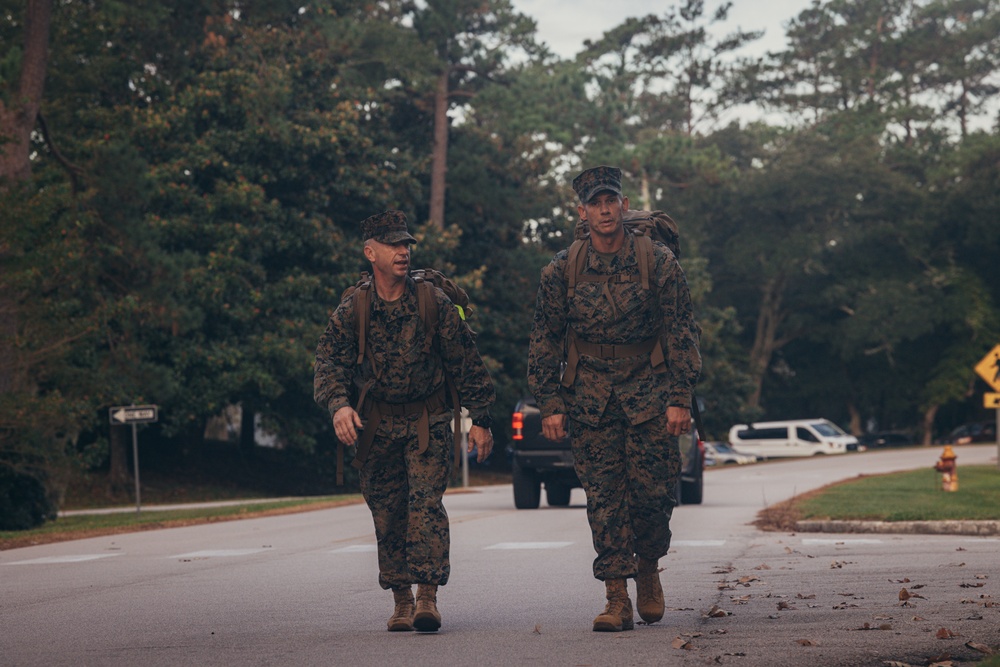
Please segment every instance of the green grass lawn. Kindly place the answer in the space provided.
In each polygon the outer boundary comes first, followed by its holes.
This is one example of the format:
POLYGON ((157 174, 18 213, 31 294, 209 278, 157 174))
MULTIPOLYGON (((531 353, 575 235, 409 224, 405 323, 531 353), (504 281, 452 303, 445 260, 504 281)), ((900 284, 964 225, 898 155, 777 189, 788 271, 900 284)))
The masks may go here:
POLYGON ((930 468, 885 475, 862 477, 833 485, 793 500, 792 504, 800 519, 867 520, 891 521, 932 520, 1000 520, 1000 470, 995 466, 970 466, 958 468, 959 488, 954 492, 941 491, 941 474, 930 468))

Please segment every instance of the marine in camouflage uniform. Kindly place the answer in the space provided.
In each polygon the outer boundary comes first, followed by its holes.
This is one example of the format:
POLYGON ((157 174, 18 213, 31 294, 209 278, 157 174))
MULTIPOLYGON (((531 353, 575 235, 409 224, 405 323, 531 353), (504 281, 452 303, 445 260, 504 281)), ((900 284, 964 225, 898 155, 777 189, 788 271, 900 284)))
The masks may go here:
POLYGON ((407 231, 405 215, 398 211, 387 211, 362 221, 366 258, 372 263, 373 284, 365 358, 358 364, 359 345, 353 299, 346 295, 332 315, 316 351, 314 390, 316 403, 329 410, 337 437, 348 447, 359 444, 359 431, 375 429, 369 452, 359 471, 360 487, 374 519, 378 549, 380 587, 392 590, 396 603, 389 630, 437 630, 441 619, 436 607, 436 588, 447 583, 450 574, 448 517, 442 501, 451 469, 451 417, 444 399, 445 369, 455 380, 463 405, 469 409, 473 424, 469 434, 469 452, 476 448, 482 462, 492 451, 489 409, 496 399, 492 381, 475 345, 473 333, 442 290, 434 288, 438 317, 434 342, 429 352, 425 348, 424 323, 418 308, 417 286, 409 274, 410 244, 416 241, 407 231), (378 406, 379 422, 367 419, 377 411, 351 405, 353 387, 367 386, 365 406, 378 406), (415 607, 411 586, 418 584, 415 607))
POLYGON ((595 619, 594 630, 613 631, 632 628, 632 610, 626 587, 627 578, 638 577, 638 610, 645 621, 654 623, 663 616, 663 599, 657 560, 668 552, 671 536, 669 524, 675 502, 674 491, 681 464, 677 436, 690 430, 692 392, 700 372, 699 333, 685 276, 669 247, 654 241, 648 289, 642 288, 635 236, 621 225, 622 213, 628 210, 628 199, 622 195, 620 169, 603 166, 582 172, 572 183, 581 201, 577 211, 591 228, 583 277, 569 295, 567 275, 568 250, 560 251, 542 271, 530 341, 528 383, 542 414, 544 435, 554 440, 565 436, 568 416, 576 470, 586 492, 588 513, 595 550, 594 577, 606 582, 608 602, 605 612, 595 619), (574 369, 571 356, 564 383, 560 379, 573 335, 579 343, 579 358, 574 369), (654 368, 649 347, 659 338, 666 363, 654 368))

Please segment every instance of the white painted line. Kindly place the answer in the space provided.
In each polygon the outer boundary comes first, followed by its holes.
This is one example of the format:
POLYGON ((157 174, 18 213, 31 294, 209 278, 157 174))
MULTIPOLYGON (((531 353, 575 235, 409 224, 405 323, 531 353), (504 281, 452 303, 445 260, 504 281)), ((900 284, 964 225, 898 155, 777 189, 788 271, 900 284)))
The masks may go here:
POLYGON ((556 549, 572 545, 574 542, 502 542, 486 547, 487 550, 517 550, 540 549, 556 549))
POLYGON ((726 541, 724 540, 672 540, 670 544, 671 548, 676 547, 717 547, 725 545, 726 541))
POLYGON ((351 545, 330 551, 329 553, 366 553, 377 552, 377 545, 351 545))
POLYGON ((182 554, 174 556, 170 556, 170 558, 187 559, 221 557, 234 557, 250 555, 265 551, 265 549, 259 548, 254 548, 250 549, 236 549, 206 550, 182 554))
POLYGON ((38 564, 52 564, 73 563, 89 561, 121 555, 119 552, 114 554, 87 554, 62 556, 44 557, 29 560, 7 563, 10 565, 38 564))
POLYGON ((882 544, 884 540, 876 539, 832 539, 806 538, 802 540, 802 545, 832 545, 865 544, 882 544))

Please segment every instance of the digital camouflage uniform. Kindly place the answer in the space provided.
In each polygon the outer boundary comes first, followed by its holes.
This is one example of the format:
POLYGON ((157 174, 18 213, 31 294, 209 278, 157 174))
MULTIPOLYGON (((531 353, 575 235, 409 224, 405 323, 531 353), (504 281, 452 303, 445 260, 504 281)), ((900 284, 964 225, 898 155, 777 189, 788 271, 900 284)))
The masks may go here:
MULTIPOLYGON (((411 403, 435 394, 444 386, 446 368, 456 381, 462 402, 474 419, 485 415, 496 398, 491 378, 477 350, 473 334, 442 290, 434 288, 438 315, 435 342, 429 355, 424 350, 424 327, 419 311, 415 282, 407 276, 404 296, 391 305, 372 294, 367 348, 372 358, 366 355, 360 367, 357 363, 358 343, 351 297, 344 298, 332 315, 316 351, 314 386, 316 403, 328 409, 331 417, 341 408, 351 404, 352 388, 374 379, 368 395, 376 401, 393 404, 411 403), (373 372, 372 357, 379 374, 373 372)), ((386 590, 415 583, 445 585, 449 576, 449 521, 442 501, 451 469, 451 414, 444 408, 429 416, 429 441, 425 452, 418 452, 418 414, 400 415, 385 414, 378 426, 369 455, 359 473, 361 490, 373 516, 377 536, 380 586, 386 590)))
MULTIPOLYGON (((650 272, 650 289, 644 290, 639 282, 577 282, 573 298, 567 297, 567 250, 560 251, 542 271, 530 341, 528 383, 543 416, 568 414, 576 470, 586 492, 589 519, 595 549, 594 576, 601 580, 635 577, 638 557, 654 562, 668 552, 671 535, 669 523, 675 503, 674 490, 681 465, 677 437, 667 434, 667 406, 690 408, 693 389, 700 372, 699 336, 685 275, 671 251, 664 244, 653 242, 655 262, 650 272), (584 342, 626 346, 649 340, 662 330, 666 367, 654 372, 649 353, 618 359, 607 359, 581 354, 573 384, 566 389, 559 381, 569 327, 584 342)), ((609 260, 596 253, 588 240, 586 274, 639 274, 635 237, 626 229, 623 247, 609 260)), ((602 182, 574 184, 584 203, 602 186, 602 182)), ((582 174, 601 176, 600 169, 582 174)))

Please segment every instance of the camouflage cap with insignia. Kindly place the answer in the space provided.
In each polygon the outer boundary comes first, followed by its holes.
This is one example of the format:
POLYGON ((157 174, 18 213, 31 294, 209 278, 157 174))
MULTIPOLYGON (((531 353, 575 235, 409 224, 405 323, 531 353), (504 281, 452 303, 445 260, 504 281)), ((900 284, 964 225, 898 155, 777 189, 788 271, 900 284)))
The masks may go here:
POLYGON ((584 171, 574 179, 572 184, 582 204, 587 204, 594 196, 603 191, 609 191, 619 196, 623 196, 621 185, 621 172, 619 168, 601 165, 584 171))
POLYGON ((408 233, 406 216, 402 211, 394 210, 388 210, 365 219, 361 224, 362 234, 362 241, 372 239, 378 242, 391 245, 402 242, 415 243, 416 239, 408 233))

